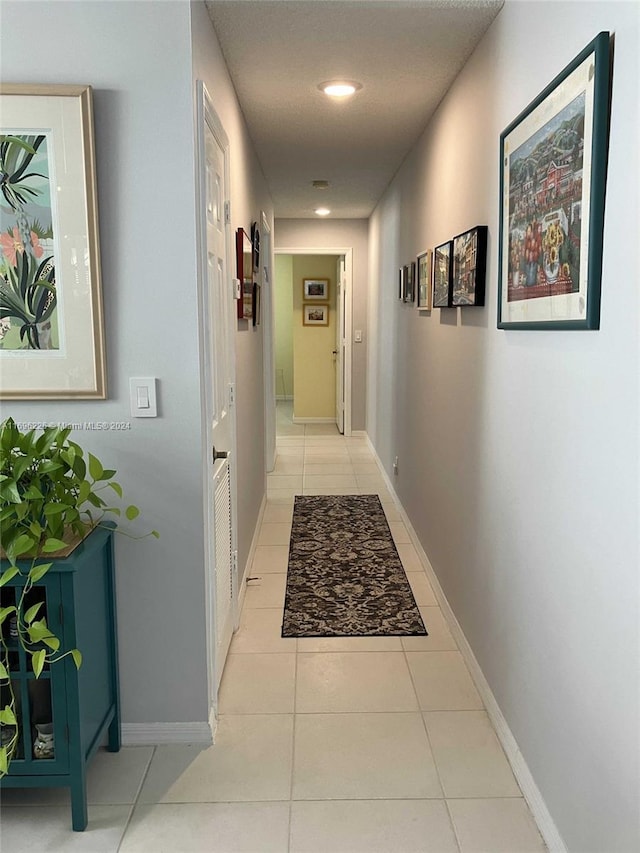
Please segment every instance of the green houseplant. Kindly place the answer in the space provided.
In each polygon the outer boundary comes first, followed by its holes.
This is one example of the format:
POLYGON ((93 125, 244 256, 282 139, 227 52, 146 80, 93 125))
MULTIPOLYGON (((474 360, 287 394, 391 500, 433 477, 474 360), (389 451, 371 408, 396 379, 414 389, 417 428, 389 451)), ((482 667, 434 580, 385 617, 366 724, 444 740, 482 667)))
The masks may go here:
MULTIPOLYGON (((79 669, 82 659, 79 649, 61 650, 60 640, 49 628, 40 602, 30 603, 29 593, 53 565, 52 559, 64 556, 97 526, 123 514, 131 522, 140 512, 134 504, 122 508, 112 502, 122 500, 122 489, 114 479, 115 470, 105 468, 97 458, 69 438, 72 429, 65 427, 49 427, 40 432, 33 430, 22 432, 10 417, 0 424, 0 524, 2 555, 5 567, 0 576, 0 589, 21 574, 24 580, 20 595, 10 604, 0 607, 0 686, 3 698, 0 709, 2 736, 0 748, 0 777, 6 775, 18 742, 18 727, 15 700, 10 674, 7 640, 10 636, 19 643, 30 658, 32 669, 37 680, 46 664, 51 666, 70 655, 79 669)), ((155 530, 150 535, 159 536, 155 530)))

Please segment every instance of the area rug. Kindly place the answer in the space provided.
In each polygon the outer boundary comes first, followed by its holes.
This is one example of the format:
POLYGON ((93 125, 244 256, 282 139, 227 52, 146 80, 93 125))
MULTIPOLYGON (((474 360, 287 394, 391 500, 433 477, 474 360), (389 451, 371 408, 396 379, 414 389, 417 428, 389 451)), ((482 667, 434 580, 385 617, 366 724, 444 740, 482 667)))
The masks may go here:
POLYGON ((292 523, 282 637, 392 636, 427 635, 426 630, 396 548, 378 495, 346 495, 342 496, 296 496, 292 523))

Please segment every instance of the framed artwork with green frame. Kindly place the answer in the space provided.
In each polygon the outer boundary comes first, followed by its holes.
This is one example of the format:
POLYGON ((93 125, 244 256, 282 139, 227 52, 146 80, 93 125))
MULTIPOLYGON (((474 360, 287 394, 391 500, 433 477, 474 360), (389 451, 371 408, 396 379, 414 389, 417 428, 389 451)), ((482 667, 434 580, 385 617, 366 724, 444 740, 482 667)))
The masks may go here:
POLYGON ((498 329, 542 330, 599 329, 605 193, 609 123, 610 75, 610 33, 601 31, 500 135, 500 229, 499 252, 498 329))

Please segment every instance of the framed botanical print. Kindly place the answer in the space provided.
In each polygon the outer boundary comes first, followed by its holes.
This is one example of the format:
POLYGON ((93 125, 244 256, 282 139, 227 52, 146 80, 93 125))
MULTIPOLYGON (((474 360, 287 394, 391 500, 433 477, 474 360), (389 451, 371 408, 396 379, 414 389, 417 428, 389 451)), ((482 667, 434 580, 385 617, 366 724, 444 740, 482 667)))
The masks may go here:
POLYGON ((106 395, 106 374, 91 87, 67 85, 53 86, 1 84, 0 89, 0 333, 0 397, 7 399, 104 399, 106 395))

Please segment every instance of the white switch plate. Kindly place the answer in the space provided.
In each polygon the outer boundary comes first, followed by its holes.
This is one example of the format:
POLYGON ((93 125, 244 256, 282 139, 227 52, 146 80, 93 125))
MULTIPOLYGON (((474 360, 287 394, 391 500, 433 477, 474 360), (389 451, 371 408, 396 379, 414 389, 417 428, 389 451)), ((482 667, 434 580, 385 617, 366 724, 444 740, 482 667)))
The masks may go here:
POLYGON ((132 377, 130 380, 130 408, 132 417, 157 417, 157 409, 156 378, 150 377, 132 377))
POLYGON ((358 343, 363 341, 362 340, 362 331, 360 330, 355 330, 354 335, 354 342, 358 343))

